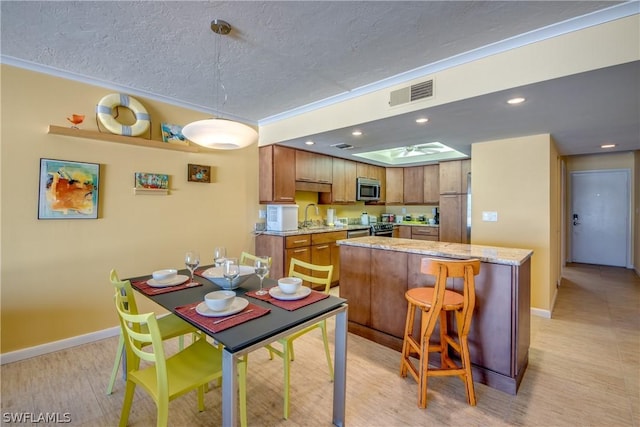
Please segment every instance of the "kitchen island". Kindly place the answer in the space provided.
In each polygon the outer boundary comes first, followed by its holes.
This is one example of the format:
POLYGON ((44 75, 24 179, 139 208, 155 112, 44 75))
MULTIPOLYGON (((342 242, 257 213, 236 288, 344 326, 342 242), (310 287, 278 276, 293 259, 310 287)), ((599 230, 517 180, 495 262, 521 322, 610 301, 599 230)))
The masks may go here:
MULTIPOLYGON (((519 385, 527 366, 530 337, 530 276, 531 250, 371 236, 344 240, 339 240, 341 273, 340 280, 340 297, 347 299, 349 304, 348 331, 399 351, 402 347, 407 305, 404 294, 410 287, 433 286, 436 278, 420 273, 420 260, 425 257, 457 259, 467 259, 478 258, 481 262, 480 272, 476 279, 476 305, 469 340, 474 380, 510 394, 516 394, 519 385)), ((463 284, 457 278, 447 288, 460 291, 463 284)), ((434 353, 432 363, 440 360, 434 353)))

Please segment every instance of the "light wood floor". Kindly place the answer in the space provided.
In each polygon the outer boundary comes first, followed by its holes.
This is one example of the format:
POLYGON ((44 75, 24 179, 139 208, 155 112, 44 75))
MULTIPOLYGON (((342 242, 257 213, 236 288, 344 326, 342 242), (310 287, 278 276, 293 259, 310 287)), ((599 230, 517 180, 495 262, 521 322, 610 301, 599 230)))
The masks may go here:
MULTIPOLYGON (((476 383, 477 407, 470 407, 466 403, 462 382, 454 378, 434 378, 429 381, 428 407, 425 411, 416 407, 416 384, 412 379, 398 377, 399 353, 349 333, 348 342, 346 424, 352 426, 416 426, 421 425, 494 426, 639 426, 640 419, 640 280, 631 270, 574 264, 566 268, 552 320, 532 316, 531 344, 528 368, 517 396, 512 396, 476 383)), ((113 395, 104 395, 113 361, 117 340, 113 338, 2 366, 1 373, 2 425, 7 413, 68 413, 74 426, 113 426, 118 424, 123 395, 123 380, 118 380, 113 395)), ((266 350, 250 354, 248 393, 249 426, 331 426, 331 407, 332 385, 329 380, 320 340, 313 332, 296 343, 296 358, 292 370, 292 408, 289 420, 282 420, 282 366, 280 360, 269 361, 266 350)), ((206 396, 206 412, 197 412, 195 394, 189 394, 170 403, 170 426, 220 426, 220 389, 213 389, 206 396)), ((145 393, 138 390, 129 422, 130 426, 155 426, 155 406, 145 393)))

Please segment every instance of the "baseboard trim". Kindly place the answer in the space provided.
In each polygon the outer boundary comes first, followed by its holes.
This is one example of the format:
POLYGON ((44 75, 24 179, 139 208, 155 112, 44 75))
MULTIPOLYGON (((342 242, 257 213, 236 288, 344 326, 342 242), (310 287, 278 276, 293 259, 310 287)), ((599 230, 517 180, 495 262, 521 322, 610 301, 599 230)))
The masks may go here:
POLYGON ((545 310, 537 308, 532 307, 530 310, 531 314, 537 316, 550 319, 551 317, 551 311, 549 310, 545 310))
POLYGON ((85 344, 116 336, 120 333, 120 327, 118 326, 94 332, 44 344, 15 351, 6 353, 0 354, 0 365, 2 365, 50 353, 85 344))

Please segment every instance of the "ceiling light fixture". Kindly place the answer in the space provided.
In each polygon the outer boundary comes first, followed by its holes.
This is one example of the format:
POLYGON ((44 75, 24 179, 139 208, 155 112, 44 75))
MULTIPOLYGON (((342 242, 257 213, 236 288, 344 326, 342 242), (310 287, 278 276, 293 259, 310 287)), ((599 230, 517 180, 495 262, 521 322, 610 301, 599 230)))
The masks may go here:
POLYGON ((616 144, 605 144, 601 145, 601 148, 605 149, 608 148, 612 148, 616 147, 616 144))
POLYGON ((508 100, 507 103, 511 105, 516 105, 524 102, 526 99, 522 97, 517 97, 508 100))
POLYGON ((416 118, 416 123, 422 124, 425 123, 426 123, 430 120, 427 118, 418 118, 417 120, 416 118))
POLYGON ((355 136, 360 136, 364 133, 363 132, 359 130, 356 130, 352 132, 352 135, 355 136))
MULTIPOLYGON (((190 123, 183 127, 182 134, 189 140, 199 145, 209 148, 224 150, 230 150, 243 148, 253 144, 257 141, 258 137, 257 131, 251 127, 239 122, 218 117, 210 119, 201 120, 190 123)), ((216 19, 211 22, 211 30, 218 35, 227 35, 231 30, 231 25, 225 21, 216 19)), ((217 95, 218 88, 222 88, 223 92, 225 89, 220 80, 220 54, 218 46, 218 40, 216 40, 216 58, 217 76, 216 101, 220 101, 217 95)), ((226 92, 224 94, 224 102, 227 98, 226 92)), ((218 115, 221 111, 218 107, 218 115)))
POLYGON ((306 141, 305 144, 306 145, 310 146, 315 144, 314 141, 308 140, 310 141, 306 141))

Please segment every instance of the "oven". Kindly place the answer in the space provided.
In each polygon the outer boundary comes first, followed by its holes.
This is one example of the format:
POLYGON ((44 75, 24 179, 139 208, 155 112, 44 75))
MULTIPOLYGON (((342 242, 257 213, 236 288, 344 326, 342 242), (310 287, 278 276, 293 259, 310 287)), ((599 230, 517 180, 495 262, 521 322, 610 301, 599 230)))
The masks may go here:
POLYGON ((386 223, 375 223, 371 225, 371 236, 388 237, 393 237, 393 231, 394 227, 393 223, 386 223))
POLYGON ((347 231, 347 238, 351 238, 362 237, 370 236, 370 230, 368 229, 360 229, 358 230, 351 230, 347 231))

